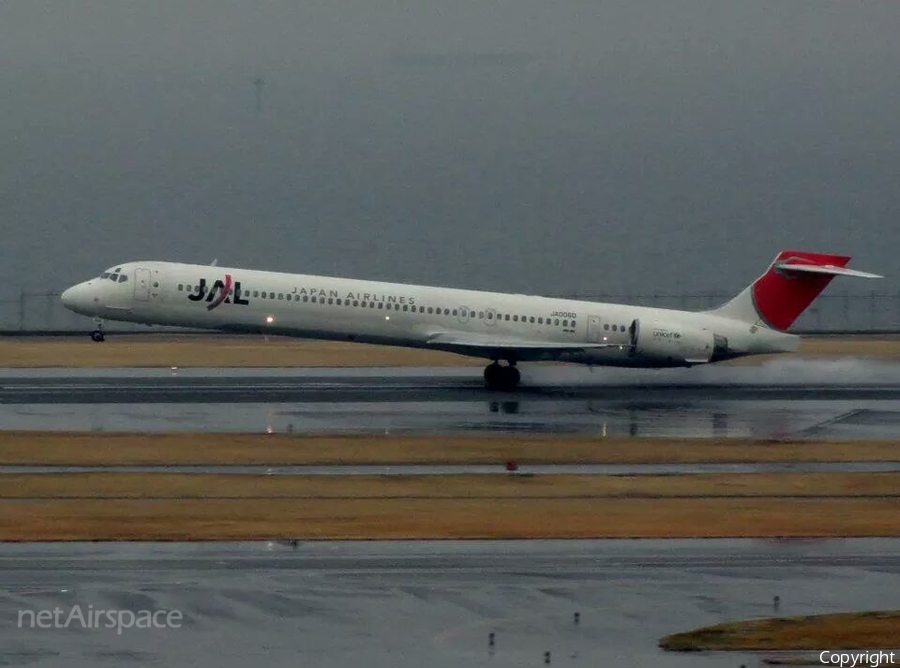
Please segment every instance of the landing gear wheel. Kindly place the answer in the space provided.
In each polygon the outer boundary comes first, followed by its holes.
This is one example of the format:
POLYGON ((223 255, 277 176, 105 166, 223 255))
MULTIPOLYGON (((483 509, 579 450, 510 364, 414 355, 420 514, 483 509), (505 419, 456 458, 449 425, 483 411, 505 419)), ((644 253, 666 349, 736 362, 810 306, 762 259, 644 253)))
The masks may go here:
POLYGON ((490 389, 495 390, 511 390, 516 388, 520 381, 521 377, 520 373, 514 365, 502 366, 499 363, 495 362, 486 367, 484 373, 484 378, 486 386, 490 389))
POLYGON ((92 331, 90 335, 92 340, 95 342, 102 342, 106 339, 104 333, 101 328, 96 330, 92 331))

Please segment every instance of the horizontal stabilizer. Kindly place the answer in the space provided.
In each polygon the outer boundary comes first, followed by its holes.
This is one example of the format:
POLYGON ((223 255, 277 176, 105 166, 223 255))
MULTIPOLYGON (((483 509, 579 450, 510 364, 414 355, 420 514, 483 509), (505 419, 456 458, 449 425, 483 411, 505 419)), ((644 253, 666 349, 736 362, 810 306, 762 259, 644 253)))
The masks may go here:
POLYGON ((807 273, 824 274, 836 276, 844 276, 864 278, 884 278, 880 275, 831 265, 823 265, 801 264, 789 262, 782 262, 775 265, 776 270, 803 273, 807 273))

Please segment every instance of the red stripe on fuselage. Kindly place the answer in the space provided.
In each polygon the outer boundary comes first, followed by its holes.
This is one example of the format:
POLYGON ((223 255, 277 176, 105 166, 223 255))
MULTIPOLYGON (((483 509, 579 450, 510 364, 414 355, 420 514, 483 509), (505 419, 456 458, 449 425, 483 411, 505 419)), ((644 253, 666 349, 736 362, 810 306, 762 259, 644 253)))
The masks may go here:
POLYGON ((228 296, 232 287, 232 276, 226 273, 225 277, 224 286, 219 295, 217 295, 216 299, 207 306, 208 310, 212 310, 224 301, 228 296))
POLYGON ((771 327, 785 331, 833 279, 831 275, 784 271, 777 269, 776 264, 789 262, 822 266, 830 265, 844 268, 851 258, 843 256, 791 251, 781 252, 766 273, 752 285, 752 294, 755 308, 764 321, 771 327))

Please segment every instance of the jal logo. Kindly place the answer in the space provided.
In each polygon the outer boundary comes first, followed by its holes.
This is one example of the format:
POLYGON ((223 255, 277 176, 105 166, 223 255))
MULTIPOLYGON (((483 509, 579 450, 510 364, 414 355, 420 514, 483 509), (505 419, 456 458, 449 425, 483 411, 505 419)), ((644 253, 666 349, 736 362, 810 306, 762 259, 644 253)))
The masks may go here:
POLYGON ((241 281, 234 282, 230 274, 226 274, 224 281, 216 278, 211 287, 207 287, 207 279, 200 277, 196 292, 189 294, 188 299, 195 302, 204 301, 208 302, 207 306, 207 310, 212 310, 223 303, 232 303, 239 305, 249 305, 249 300, 241 298, 241 281), (233 302, 230 295, 231 291, 233 286, 233 302))

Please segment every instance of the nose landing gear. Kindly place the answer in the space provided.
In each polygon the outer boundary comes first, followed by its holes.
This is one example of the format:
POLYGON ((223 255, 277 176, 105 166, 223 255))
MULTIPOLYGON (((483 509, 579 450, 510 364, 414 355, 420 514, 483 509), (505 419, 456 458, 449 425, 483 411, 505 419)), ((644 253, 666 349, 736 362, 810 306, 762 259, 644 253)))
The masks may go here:
POLYGON ((102 322, 101 320, 96 320, 97 328, 90 333, 91 339, 95 342, 101 342, 105 341, 105 335, 103 331, 102 322))
POLYGON ((487 388, 493 390, 511 390, 516 388, 520 384, 521 375, 514 362, 510 362, 507 366, 502 366, 496 361, 486 367, 484 373, 484 379, 487 388))

